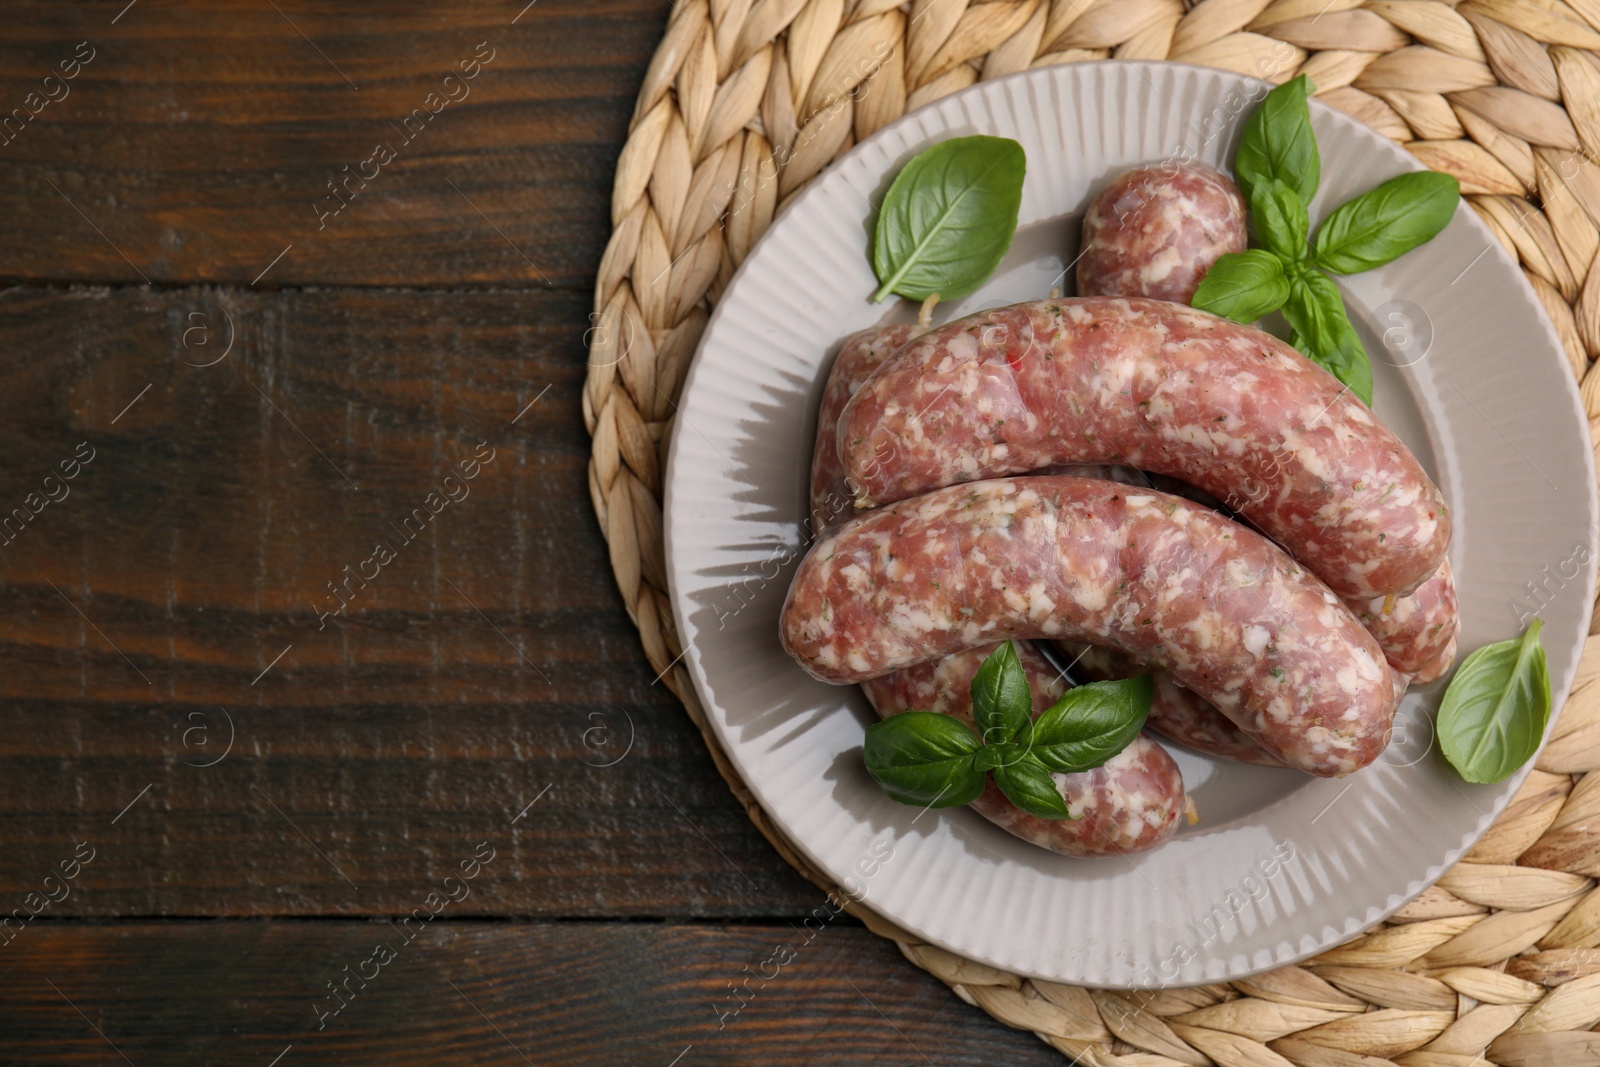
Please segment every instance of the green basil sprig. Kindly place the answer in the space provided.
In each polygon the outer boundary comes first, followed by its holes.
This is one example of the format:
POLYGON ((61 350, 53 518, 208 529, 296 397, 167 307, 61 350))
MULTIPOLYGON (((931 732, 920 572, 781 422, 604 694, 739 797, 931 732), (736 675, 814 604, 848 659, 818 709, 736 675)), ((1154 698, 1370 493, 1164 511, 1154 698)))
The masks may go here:
POLYGON ((1370 406, 1372 388, 1370 360, 1355 332, 1335 283, 1323 271, 1346 275, 1382 266, 1433 238, 1450 222, 1460 200, 1458 180, 1437 172, 1405 173, 1339 206, 1324 222, 1308 245, 1309 204, 1319 186, 1320 160, 1306 102, 1315 87, 1304 74, 1272 90, 1248 120, 1235 159, 1235 175, 1249 206, 1259 248, 1222 256, 1206 275, 1192 300, 1193 306, 1246 324, 1281 308, 1292 329, 1294 347, 1332 373, 1370 406), (1281 269, 1273 271, 1261 258, 1264 254, 1277 260, 1281 269))
POLYGON ((999 788, 1017 807, 1047 819, 1073 818, 1050 774, 1093 770, 1124 749, 1142 729, 1154 694, 1149 676, 1077 686, 1034 719, 1028 683, 1012 642, 1007 641, 986 658, 970 685, 977 733, 958 720, 936 713, 912 711, 894 715, 867 728, 864 755, 867 770, 893 800, 922 807, 948 807, 969 804, 983 792, 987 774, 992 772, 999 788))
POLYGON ((1478 648, 1461 663, 1443 698, 1436 725, 1442 749, 1450 764, 1469 782, 1490 783, 1502 781, 1531 759, 1542 740, 1551 708, 1550 683, 1545 654, 1539 639, 1543 621, 1535 617, 1521 636, 1478 648))
POLYGON ((947 140, 922 151, 903 167, 886 193, 877 217, 872 252, 874 269, 881 285, 872 298, 880 303, 891 293, 919 301, 936 294, 947 300, 963 296, 978 288, 1001 262, 1016 232, 1026 164, 1022 145, 1011 139, 980 135, 947 140))

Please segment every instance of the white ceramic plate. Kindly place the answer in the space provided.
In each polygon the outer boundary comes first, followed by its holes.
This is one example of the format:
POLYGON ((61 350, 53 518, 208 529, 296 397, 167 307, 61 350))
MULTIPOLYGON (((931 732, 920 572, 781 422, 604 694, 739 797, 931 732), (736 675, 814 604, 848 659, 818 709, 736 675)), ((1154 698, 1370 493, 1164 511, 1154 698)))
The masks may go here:
MULTIPOLYGON (((1046 68, 979 85, 930 105, 868 139, 815 181, 777 220, 735 278, 715 312, 683 394, 668 465, 665 533, 673 605, 689 668, 725 749, 772 818, 819 866, 906 929, 962 955, 1026 975, 1102 987, 1181 985, 1234 979, 1311 956, 1381 920, 1440 876, 1491 824, 1524 776, 1493 786, 1466 785, 1440 757, 1430 723, 1443 686, 1414 690, 1402 707, 1393 744, 1377 764, 1340 781, 1178 755, 1203 821, 1152 852, 1132 858, 1069 859, 1026 845, 966 809, 926 812, 889 801, 861 767, 862 730, 874 718, 857 689, 812 681, 779 648, 777 615, 805 538, 801 526, 817 401, 830 357, 841 337, 883 319, 867 254, 872 207, 900 166, 921 148, 953 136, 984 132, 1020 140, 1029 161, 1018 238, 997 275, 972 298, 940 309, 941 319, 1045 295, 1069 263, 1082 206, 1121 170, 1187 153, 1218 166, 1230 164, 1241 124, 1267 86, 1229 73, 1172 64, 1108 62, 1046 68)), ((1344 293, 1374 361, 1376 410, 1407 442, 1442 487, 1456 519, 1451 558, 1461 590, 1463 651, 1519 633, 1519 604, 1540 612, 1557 708, 1565 698, 1588 625, 1594 590, 1596 488, 1585 418, 1560 345, 1517 267, 1465 205, 1442 236, 1394 265, 1345 280, 1344 293)), ((1416 163, 1407 153, 1351 118, 1313 102, 1324 171, 1312 218, 1416 163)))

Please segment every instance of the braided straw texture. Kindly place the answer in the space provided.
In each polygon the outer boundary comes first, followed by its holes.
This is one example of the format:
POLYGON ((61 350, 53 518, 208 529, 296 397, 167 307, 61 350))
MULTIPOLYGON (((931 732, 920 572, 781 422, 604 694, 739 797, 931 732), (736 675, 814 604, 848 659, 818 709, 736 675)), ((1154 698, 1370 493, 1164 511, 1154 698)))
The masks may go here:
MULTIPOLYGON (((964 0, 676 0, 664 38, 648 69, 618 166, 612 200, 613 233, 598 272, 583 413, 594 442, 588 483, 618 583, 653 668, 683 702, 748 815, 788 862, 823 889, 836 889, 771 823, 719 748, 684 667, 667 597, 661 510, 663 460, 677 395, 714 301, 779 208, 841 152, 905 112, 979 81, 1037 66, 1111 58, 1175 59, 1280 80, 1308 72, 1322 99, 1402 143, 1423 162, 1459 178, 1465 198, 1520 264, 1562 339, 1596 437, 1600 429, 1600 201, 1600 0, 964 0)), ((1128 995, 1026 980, 929 946, 858 904, 849 910, 968 1002, 1093 1067, 1288 1067, 1566 1067, 1600 1062, 1600 831, 1600 637, 1591 637, 1558 728, 1537 766, 1498 823, 1436 886, 1360 938, 1300 965, 1229 984, 1128 995)))

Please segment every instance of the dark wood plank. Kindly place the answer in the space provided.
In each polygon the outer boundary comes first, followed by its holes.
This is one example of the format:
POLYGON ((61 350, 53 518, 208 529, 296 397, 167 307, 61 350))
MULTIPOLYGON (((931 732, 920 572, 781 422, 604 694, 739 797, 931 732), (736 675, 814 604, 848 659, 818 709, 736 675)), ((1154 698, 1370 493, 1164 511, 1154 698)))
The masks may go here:
POLYGON ((259 285, 343 284, 587 286, 609 233, 610 180, 642 74, 665 24, 668 0, 413 0, 343 8, 303 0, 136 3, 111 22, 128 0, 76 4, 21 0, 7 7, 7 32, 0 44, 0 106, 23 110, 0 141, 0 277, 22 280, 94 280, 125 284, 207 281, 249 284, 287 248, 259 285), (478 72, 470 81, 445 87, 442 81, 465 61, 478 72), (388 144, 393 160, 377 159, 360 172, 379 144, 388 144), (358 177, 334 200, 329 188, 353 172, 358 177), (61 83, 63 62, 78 75, 61 83), (402 121, 420 107, 427 120, 402 121))
POLYGON ((654 681, 616 591, 586 490, 587 439, 578 410, 586 300, 579 293, 371 291, 281 292, 14 289, 0 293, 0 334, 9 358, 0 378, 0 515, 15 527, 0 535, 0 778, 0 871, 29 882, 80 839, 103 849, 90 877, 59 912, 78 915, 386 914, 412 907, 414 888, 482 839, 502 850, 501 873, 465 910, 480 915, 770 916, 813 895, 746 821, 675 699, 654 681), (469 482, 456 466, 483 442, 494 455, 469 482), (64 481, 59 468, 86 442, 94 457, 64 481), (420 507, 428 526, 408 544, 398 527, 420 507), (378 568, 374 543, 390 544, 396 557, 378 568), (349 584, 349 566, 377 576, 349 584))
MULTIPOLYGON (((388 924, 348 922, 46 924, 41 920, 0 951, 0 1026, 7 1062, 38 1064, 121 1063, 223 1062, 302 1067, 319 1064, 651 1065, 685 1067, 838 1064, 986 1066, 993 1063, 1059 1065, 1063 1059, 1030 1035, 1009 1029, 957 1000, 942 984, 911 966, 889 944, 842 919, 814 922, 810 936, 788 924, 723 927, 618 923, 478 924, 438 919, 408 943, 388 924), (340 1005, 326 984, 345 981, 345 967, 372 980, 349 979, 339 1015, 320 1016, 340 1005), (380 969, 372 953, 385 942, 395 953, 380 969)), ((472 885, 494 880, 496 860, 472 885)))

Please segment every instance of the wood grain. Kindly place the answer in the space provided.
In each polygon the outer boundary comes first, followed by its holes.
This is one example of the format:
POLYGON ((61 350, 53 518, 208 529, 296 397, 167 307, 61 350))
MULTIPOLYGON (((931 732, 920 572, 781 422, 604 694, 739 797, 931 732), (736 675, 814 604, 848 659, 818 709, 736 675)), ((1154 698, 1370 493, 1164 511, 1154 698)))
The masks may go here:
POLYGON ((284 292, 11 289, 0 294, 0 330, 11 358, 0 376, 0 518, 24 509, 0 547, 0 668, 8 698, 0 707, 0 869, 30 884, 81 839, 105 846, 91 877, 61 911, 82 915, 376 914, 412 907, 411 887, 482 838, 503 848, 503 871, 472 900, 473 915, 770 915, 814 895, 747 823, 676 702, 653 681, 616 593, 587 498, 581 418, 583 295, 570 293, 364 291, 284 292), (495 454, 469 482, 455 466, 483 441, 495 454), (374 542, 391 544, 396 556, 366 585, 344 567, 371 574, 374 542), (68 482, 58 469, 86 441, 94 457, 68 482), (428 524, 409 544, 402 537, 418 508, 428 524), (508 821, 548 786, 550 792, 513 828, 508 821), (148 785, 152 788, 114 827, 110 821, 148 785))
POLYGON ((408 944, 387 923, 294 921, 198 923, 38 924, 0 952, 0 1028, 6 1061, 39 1064, 122 1063, 136 1064, 227 1062, 292 1067, 340 1063, 545 1065, 809 1065, 817 1063, 907 1065, 1060 1064, 1060 1056, 1029 1035, 986 1023, 935 979, 905 963, 891 945, 842 919, 820 925, 810 940, 788 924, 727 926, 609 923, 447 923, 440 919, 408 944), (351 978, 344 1008, 318 1029, 319 1014, 339 1005, 325 983, 344 980, 346 967, 375 977, 365 987, 351 978), (396 954, 383 968, 363 964, 386 938, 396 954))
POLYGON ((8 31, 0 45, 0 108, 9 113, 88 41, 94 57, 0 149, 0 278, 128 284, 208 281, 247 285, 287 248, 259 285, 588 285, 609 232, 609 181, 640 79, 665 23, 665 0, 539 0, 524 11, 526 0, 397 0, 378 13, 359 7, 340 10, 304 0, 223 0, 207 4, 137 3, 116 19, 128 0, 66 5, 43 0, 8 3, 8 31), (469 82, 442 85, 484 42, 493 56, 469 82), (341 204, 327 186, 354 173, 346 207, 328 220, 317 211, 341 204), (373 164, 361 171, 379 143, 391 146, 393 161, 373 164), (420 107, 426 117, 403 124, 420 107))
POLYGON ((17 0, 0 47, 0 117, 89 42, 69 93, 0 138, 0 342, 0 759, 0 958, 0 1061, 39 1064, 263 1063, 714 1064, 1057 1062, 1045 1046, 978 1016, 884 942, 843 918, 804 943, 799 924, 824 899, 777 856, 740 811, 678 703, 654 681, 620 600, 589 504, 580 399, 591 279, 609 233, 610 177, 642 75, 670 8, 667 0, 407 0, 344 12, 298 0, 63 5, 17 0), (423 931, 336 1017, 327 985, 409 927, 423 931), (482 41, 493 51, 464 98, 441 109, 411 138, 404 121, 482 41), (327 190, 381 142, 400 150, 344 205, 327 190), (736 1015, 732 991, 789 939, 798 955, 736 1015), (461 865, 494 850, 468 884, 461 865))

